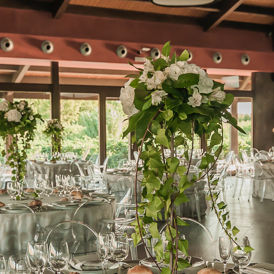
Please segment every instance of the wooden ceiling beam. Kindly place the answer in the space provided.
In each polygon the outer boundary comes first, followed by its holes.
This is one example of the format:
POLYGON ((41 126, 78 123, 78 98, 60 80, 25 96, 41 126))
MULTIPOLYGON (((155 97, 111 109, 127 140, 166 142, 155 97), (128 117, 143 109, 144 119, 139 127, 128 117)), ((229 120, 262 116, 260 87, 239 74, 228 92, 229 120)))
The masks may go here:
POLYGON ((23 65, 25 66, 20 66, 18 70, 18 71, 15 72, 12 76, 12 82, 15 83, 20 83, 24 77, 30 66, 31 65, 23 65))
POLYGON ((244 78, 240 86, 239 90, 245 90, 248 85, 251 81, 251 76, 248 76, 244 78))
POLYGON ((57 19, 61 18, 61 17, 66 11, 69 5, 70 0, 55 0, 53 3, 53 18, 57 19))
POLYGON ((223 5, 221 9, 218 13, 207 16, 206 20, 205 20, 207 23, 205 29, 205 31, 209 31, 215 28, 216 27, 223 21, 245 1, 243 0, 226 0, 223 5))

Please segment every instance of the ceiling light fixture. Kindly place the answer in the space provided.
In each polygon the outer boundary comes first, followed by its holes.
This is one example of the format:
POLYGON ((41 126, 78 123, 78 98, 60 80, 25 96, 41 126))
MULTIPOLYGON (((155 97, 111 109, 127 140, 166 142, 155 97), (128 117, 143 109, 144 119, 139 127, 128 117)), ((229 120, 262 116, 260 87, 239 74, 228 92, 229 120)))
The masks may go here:
POLYGON ((163 6, 177 7, 182 6, 196 6, 209 4, 215 1, 216 0, 151 0, 152 2, 152 3, 163 6))

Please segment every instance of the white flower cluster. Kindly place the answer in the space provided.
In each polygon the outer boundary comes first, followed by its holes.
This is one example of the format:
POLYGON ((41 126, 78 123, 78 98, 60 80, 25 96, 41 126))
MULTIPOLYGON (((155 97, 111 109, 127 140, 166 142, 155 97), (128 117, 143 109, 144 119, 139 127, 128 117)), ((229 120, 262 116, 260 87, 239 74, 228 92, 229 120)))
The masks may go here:
MULTIPOLYGON (((174 81, 177 81, 180 75, 189 73, 198 74, 199 76, 199 81, 197 85, 191 86, 193 93, 188 99, 188 104, 193 107, 197 107, 204 103, 208 103, 208 101, 216 101, 220 103, 224 102, 225 96, 225 92, 219 87, 213 90, 214 82, 208 76, 204 70, 194 64, 189 64, 185 61, 178 61, 165 68, 164 71, 157 70, 155 71, 154 67, 150 60, 146 59, 144 66, 144 70, 139 78, 139 82, 145 83, 147 90, 151 92, 152 105, 159 105, 164 97, 168 95, 163 89, 162 86, 163 82, 168 78, 174 81)), ((139 111, 134 107, 135 89, 129 85, 133 79, 130 79, 121 89, 120 98, 124 112, 130 116, 139 111)), ((168 58, 164 59, 168 62, 169 60, 168 58)))
MULTIPOLYGON (((19 104, 14 104, 10 105, 8 101, 4 100, 5 101, 0 102, 0 111, 5 112, 4 117, 10 122, 20 122, 21 119, 23 114, 24 114, 27 103, 26 101, 20 101, 19 104)), ((33 116, 31 115, 30 115, 30 119, 32 118, 33 120, 33 116)))
POLYGON ((63 126, 62 125, 58 119, 50 119, 52 120, 48 120, 47 123, 47 129, 54 129, 63 130, 63 126))

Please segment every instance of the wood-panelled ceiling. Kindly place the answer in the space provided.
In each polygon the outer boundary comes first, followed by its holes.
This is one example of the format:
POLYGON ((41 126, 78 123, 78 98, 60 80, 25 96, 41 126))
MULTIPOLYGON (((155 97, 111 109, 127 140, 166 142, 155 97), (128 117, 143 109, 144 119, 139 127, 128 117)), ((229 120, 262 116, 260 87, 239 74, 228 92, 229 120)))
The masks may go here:
POLYGON ((189 22, 197 24, 203 27, 206 32, 220 26, 227 26, 246 29, 252 29, 272 32, 274 21, 274 0, 216 0, 210 4, 201 6, 175 7, 166 7, 154 5, 150 0, 12 0, 0 0, 0 6, 20 8, 26 8, 44 10, 52 13, 52 17, 59 18, 65 13, 79 13, 103 16, 124 16, 130 18, 138 17, 142 16, 147 19, 156 20, 161 20, 161 16, 171 20, 177 20, 177 22, 189 22))

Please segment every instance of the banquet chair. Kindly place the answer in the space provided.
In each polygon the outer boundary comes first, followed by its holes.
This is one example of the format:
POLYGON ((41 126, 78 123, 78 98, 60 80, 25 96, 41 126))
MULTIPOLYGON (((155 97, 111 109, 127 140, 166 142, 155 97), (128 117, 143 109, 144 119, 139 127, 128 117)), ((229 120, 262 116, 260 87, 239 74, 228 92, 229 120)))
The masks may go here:
POLYGON ((255 162, 254 179, 255 183, 258 182, 259 182, 258 186, 259 186, 258 192, 255 188, 255 192, 257 192, 260 199, 260 202, 263 202, 264 199, 266 194, 266 188, 269 187, 268 189, 270 190, 271 194, 270 193, 272 201, 274 201, 274 170, 270 168, 272 167, 267 168, 267 163, 265 163, 261 161, 257 161, 255 162))
POLYGON ((52 241, 66 241, 68 244, 70 253, 72 256, 77 255, 96 252, 96 242, 98 234, 95 230, 88 225, 82 222, 73 220, 66 220, 68 221, 63 221, 54 225, 48 233, 46 237, 45 241, 48 245, 52 241))
POLYGON ((248 197, 248 201, 250 201, 252 196, 253 185, 254 173, 254 162, 249 158, 245 158, 242 162, 241 160, 236 158, 236 181, 234 186, 233 197, 234 198, 235 198, 237 190, 239 187, 238 200, 242 195, 242 190, 245 183, 247 181, 249 182, 249 186, 248 197))
MULTIPOLYGON (((178 226, 178 229, 181 235, 181 238, 188 241, 189 245, 188 253, 190 257, 193 256, 197 257, 201 257, 205 254, 207 254, 207 251, 209 247, 214 245, 215 240, 212 234, 208 228, 207 228, 202 224, 196 220, 191 218, 185 217, 178 217, 179 219, 188 224, 185 226, 178 226)), ((164 249, 168 243, 165 236, 166 223, 160 230, 160 232, 163 243, 164 249)), ((204 259, 212 260, 212 258, 206 258, 204 259)), ((185 256, 185 254, 181 255, 185 256)))

